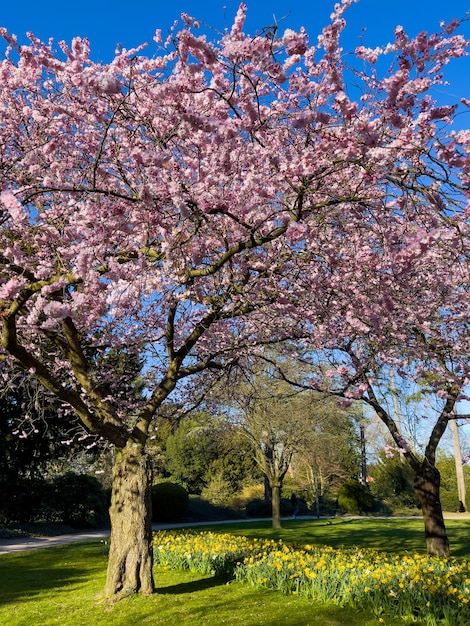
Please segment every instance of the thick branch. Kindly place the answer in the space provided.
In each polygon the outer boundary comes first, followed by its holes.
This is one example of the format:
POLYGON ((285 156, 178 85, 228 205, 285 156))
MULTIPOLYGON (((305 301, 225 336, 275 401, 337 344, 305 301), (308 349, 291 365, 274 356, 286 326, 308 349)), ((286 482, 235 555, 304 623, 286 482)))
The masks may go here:
POLYGON ((451 418, 457 398, 461 390, 454 384, 449 388, 446 403, 439 417, 434 426, 425 450, 425 458, 434 468, 437 447, 445 431, 450 418, 451 418))
POLYGON ((101 419, 92 411, 88 407, 77 392, 70 388, 65 388, 57 378, 53 376, 46 366, 36 357, 19 344, 17 339, 16 324, 14 317, 3 319, 2 338, 2 344, 6 351, 10 354, 24 367, 28 370, 34 371, 35 376, 43 386, 53 393, 58 398, 72 407, 85 425, 91 432, 107 437, 114 442, 122 442, 122 432, 109 424, 104 425, 101 419))

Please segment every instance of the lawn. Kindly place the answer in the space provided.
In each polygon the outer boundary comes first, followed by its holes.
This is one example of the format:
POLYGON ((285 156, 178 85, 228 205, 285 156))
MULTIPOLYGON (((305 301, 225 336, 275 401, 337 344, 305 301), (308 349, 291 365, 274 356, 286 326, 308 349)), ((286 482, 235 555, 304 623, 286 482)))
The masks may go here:
MULTIPOLYGON (((337 548, 344 548, 358 546, 399 553, 411 552, 426 553, 423 523, 421 517, 415 518, 388 518, 384 519, 370 518, 342 518, 327 520, 322 519, 318 520, 283 520, 283 528, 279 530, 272 529, 270 521, 203 526, 196 529, 201 529, 260 538, 281 539, 286 542, 303 544, 307 543, 327 545, 337 548)), ((462 519, 446 519, 446 527, 451 547, 452 556, 470 559, 470 543, 468 539, 470 527, 470 517, 462 517, 462 519)))
MULTIPOLYGON (((241 582, 228 582, 220 578, 183 571, 172 571, 157 567, 155 571, 156 593, 150 598, 137 597, 125 599, 111 607, 102 602, 100 593, 104 586, 106 565, 106 544, 102 542, 88 542, 20 553, 13 553, 0 556, 0 623, 4 626, 69 626, 151 624, 166 626, 202 625, 207 626, 237 625, 244 626, 370 626, 380 624, 391 626, 403 625, 403 621, 384 617, 382 622, 371 614, 295 596, 287 596, 277 591, 255 588, 241 582)), ((298 544, 317 543, 343 547, 358 545, 396 552, 411 551, 424 551, 422 520, 365 520, 285 521, 283 530, 275 531, 266 523, 255 523, 213 526, 211 530, 255 537, 277 539, 298 544)), ((470 550, 467 541, 469 521, 449 521, 447 525, 454 551, 460 557, 470 557, 470 550)))
MULTIPOLYGON (((223 626, 280 626, 375 626, 379 623, 375 617, 349 609, 317 603, 305 598, 284 595, 275 591, 255 589, 244 584, 182 571, 168 571, 156 568, 155 575, 157 588, 155 595, 149 598, 137 597, 125 599, 110 608, 99 597, 105 581, 106 556, 103 544, 99 542, 88 542, 0 556, 0 623, 4 626, 85 626, 124 626, 146 624, 166 626, 223 626)), ((402 624, 396 621, 386 621, 391 626, 402 624)))

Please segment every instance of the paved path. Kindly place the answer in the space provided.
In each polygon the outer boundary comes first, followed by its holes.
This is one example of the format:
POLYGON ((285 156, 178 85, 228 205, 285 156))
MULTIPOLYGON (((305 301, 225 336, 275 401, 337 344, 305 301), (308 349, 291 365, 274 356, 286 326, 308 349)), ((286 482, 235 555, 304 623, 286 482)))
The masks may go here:
POLYGON ((110 531, 106 530, 100 531, 93 531, 54 536, 50 537, 30 537, 6 539, 0 539, 0 554, 19 551, 25 551, 40 548, 49 547, 66 543, 104 539, 109 537, 110 531))
MULTIPOLYGON (((4 539, 0 539, 0 555, 11 552, 24 551, 75 542, 88 541, 104 539, 108 539, 110 535, 110 529, 103 530, 95 530, 49 537, 33 537, 4 539)), ((181 524, 153 525, 153 530, 190 527, 247 522, 269 521, 271 518, 247 518, 236 520, 212 521, 196 522, 181 524)), ((470 521, 470 513, 444 513, 445 519, 457 519, 470 521)), ((319 519, 315 516, 300 516, 298 520, 319 519)), ((413 519, 421 519, 420 517, 414 516, 403 516, 413 519)), ((323 517, 320 519, 332 519, 323 517)))
MULTIPOLYGON (((110 529, 98 530, 87 531, 48 537, 32 537, 5 539, 0 539, 0 555, 6 553, 20 551, 24 551, 75 542, 108 539, 110 535, 110 529)), ((218 524, 246 522, 268 521, 270 518, 263 519, 259 518, 234 520, 194 522, 190 523, 180 524, 152 525, 153 530, 202 526, 218 524)), ((311 519, 308 517, 303 517, 303 519, 311 519)))

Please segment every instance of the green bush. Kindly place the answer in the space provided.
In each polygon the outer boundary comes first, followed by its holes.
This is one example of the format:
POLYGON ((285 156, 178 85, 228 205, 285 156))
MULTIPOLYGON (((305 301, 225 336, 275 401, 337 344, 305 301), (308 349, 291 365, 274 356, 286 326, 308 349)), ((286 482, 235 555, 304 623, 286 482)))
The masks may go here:
POLYGON ((408 509, 415 510, 418 504, 418 500, 414 491, 413 482, 414 474, 412 468, 397 455, 392 458, 386 457, 385 453, 381 453, 376 465, 370 467, 370 473, 374 480, 370 485, 370 489, 374 496, 385 504, 390 509, 396 512, 408 509))
POLYGON ((53 501, 48 504, 55 519, 49 520, 67 524, 75 528, 107 527, 109 524, 107 494, 95 477, 84 474, 76 474, 72 472, 67 473, 51 480, 53 501))
POLYGON ((63 524, 76 528, 104 527, 109 525, 107 498, 97 478, 69 472, 50 480, 40 479, 19 479, 13 483, 9 482, 1 485, 0 511, 0 517, 4 523, 30 523, 63 524))
MULTIPOLYGON (((259 498, 256 498, 247 503, 245 511, 247 517, 254 518, 270 518, 272 515, 272 505, 271 501, 259 498)), ((285 516, 292 515, 292 506, 288 498, 280 498, 280 512, 281 516, 285 516)))
POLYGON ((372 511, 374 507, 374 498, 369 489, 357 481, 351 480, 345 483, 341 488, 338 494, 338 506, 343 513, 359 514, 372 511))
POLYGON ((457 490, 450 492, 444 489, 441 489, 440 495, 442 510, 449 512, 462 512, 462 506, 459 500, 457 490))
POLYGON ((223 472, 217 471, 212 477, 206 487, 203 488, 201 492, 201 498, 210 502, 216 505, 225 505, 233 494, 230 484, 224 479, 223 472))
MULTIPOLYGON (((338 508, 337 498, 333 497, 334 496, 328 493, 319 497, 319 515, 333 515, 337 512, 338 508)), ((317 514, 316 505, 316 501, 312 507, 313 512, 317 514)))
POLYGON ((51 488, 49 483, 43 479, 31 479, 19 478, 16 480, 4 480, 0 482, 0 519, 6 523, 29 523, 41 520, 44 516, 44 503, 49 501, 50 497, 51 488))
POLYGON ((228 520, 236 520, 243 517, 243 513, 233 508, 224 506, 216 505, 208 501, 202 499, 198 496, 189 496, 189 501, 187 514, 185 517, 188 521, 193 522, 219 521, 228 520))
POLYGON ((259 498, 255 498, 247 503, 245 510, 247 517, 257 518, 258 517, 262 518, 266 517, 270 517, 272 514, 272 508, 271 501, 259 498))
POLYGON ((152 488, 152 522, 176 522, 186 515, 188 508, 189 496, 187 491, 181 485, 167 481, 156 484, 152 488))

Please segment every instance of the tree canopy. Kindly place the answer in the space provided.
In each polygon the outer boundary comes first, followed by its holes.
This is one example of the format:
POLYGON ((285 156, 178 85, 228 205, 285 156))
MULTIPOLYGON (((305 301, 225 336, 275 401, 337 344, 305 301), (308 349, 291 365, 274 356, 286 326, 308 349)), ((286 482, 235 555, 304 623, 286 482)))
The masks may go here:
POLYGON ((111 595, 152 591, 148 458, 145 449, 151 423, 172 391, 193 393, 190 381, 203 372, 216 372, 254 346, 278 339, 308 340, 312 347, 346 352, 349 360, 332 368, 332 378, 355 372, 345 385, 354 398, 372 389, 364 378, 366 363, 411 361, 440 379, 439 392, 454 401, 469 373, 462 356, 468 352, 468 201, 470 132, 449 127, 460 103, 441 105, 434 96, 449 62, 466 54, 468 42, 456 32, 458 20, 412 38, 397 26, 393 42, 373 50, 360 46, 348 57, 340 41, 350 0, 341 0, 314 44, 305 31, 268 29, 253 36, 243 33, 246 6, 241 4, 231 28, 216 41, 199 32, 197 22, 184 14, 184 26, 161 44, 161 53, 149 59, 141 48, 119 51, 109 64, 92 62, 87 39, 45 44, 31 34, 29 45, 19 46, 14 36, 0 29, 8 47, 0 64, 0 184, 1 188, 0 273, 1 346, 4 360, 17 362, 76 413, 87 429, 115 444, 115 469, 111 517, 113 528, 106 594, 111 595), (106 356, 124 351, 144 363, 145 394, 123 397, 121 385, 106 356))

